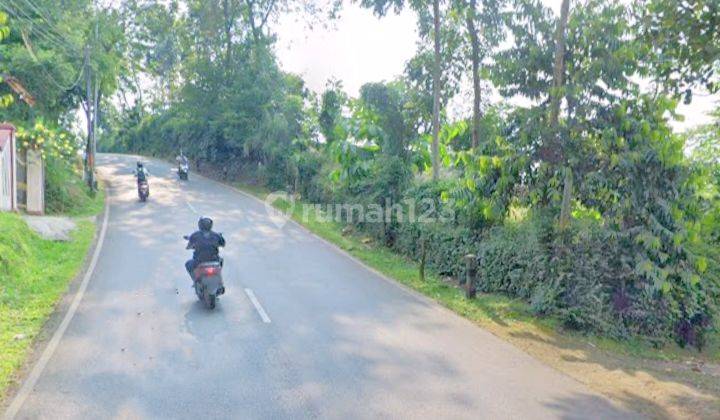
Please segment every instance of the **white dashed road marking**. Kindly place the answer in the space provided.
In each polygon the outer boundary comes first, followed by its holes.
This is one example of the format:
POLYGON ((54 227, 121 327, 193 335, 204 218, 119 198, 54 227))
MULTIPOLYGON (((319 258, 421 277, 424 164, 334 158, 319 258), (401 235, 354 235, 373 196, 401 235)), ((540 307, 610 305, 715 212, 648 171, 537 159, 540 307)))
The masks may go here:
POLYGON ((244 290, 251 301, 264 323, 272 323, 269 317, 257 299, 255 295, 251 289, 247 288, 244 290))

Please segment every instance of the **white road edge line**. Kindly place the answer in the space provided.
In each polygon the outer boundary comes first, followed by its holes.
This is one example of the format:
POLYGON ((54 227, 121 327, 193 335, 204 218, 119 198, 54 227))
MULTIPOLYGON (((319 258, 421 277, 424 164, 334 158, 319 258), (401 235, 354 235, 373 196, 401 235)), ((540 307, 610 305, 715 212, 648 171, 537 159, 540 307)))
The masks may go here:
POLYGON ((257 299, 253 291, 249 288, 245 288, 245 292, 251 301, 261 318, 262 318, 263 322, 268 324, 272 322, 269 317, 257 299))
POLYGON ((107 229, 110 210, 109 201, 109 187, 106 192, 105 212, 99 237, 90 263, 79 288, 75 295, 71 304, 60 325, 53 335, 49 343, 16 396, 6 411, 4 417, 7 420, 12 420, 18 413, 27 398, 32 391, 58 346, 77 310, 83 298, 90 280, 94 272, 105 238, 107 229))

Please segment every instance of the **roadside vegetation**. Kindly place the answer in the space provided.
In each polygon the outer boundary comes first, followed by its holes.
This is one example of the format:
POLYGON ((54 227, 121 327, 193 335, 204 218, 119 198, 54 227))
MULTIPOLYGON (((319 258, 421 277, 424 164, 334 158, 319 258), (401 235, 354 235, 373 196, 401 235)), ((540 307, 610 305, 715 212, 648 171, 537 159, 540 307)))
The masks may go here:
MULTIPOLYGON (((301 77, 281 71, 274 53, 270 22, 243 13, 238 2, 187 2, 188 14, 153 3, 126 2, 121 10, 136 29, 126 34, 127 54, 153 73, 156 93, 123 105, 112 118, 104 149, 171 157, 184 150, 200 170, 213 170, 229 181, 243 177, 272 190, 286 190, 308 202, 380 208, 386 217, 373 222, 348 210, 342 218, 352 229, 412 261, 421 261, 441 277, 464 278, 463 255, 478 255, 481 292, 501 293, 525 303, 534 317, 556 319, 560 328, 623 341, 642 341, 659 349, 672 344, 704 351, 717 331, 720 289, 717 157, 718 132, 715 125, 685 135, 674 132, 671 125, 679 101, 692 102, 693 92, 717 89, 718 51, 706 51, 703 45, 718 45, 717 32, 710 30, 719 15, 715 2, 699 2, 695 11, 668 0, 647 0, 630 4, 591 0, 564 2, 560 16, 535 0, 460 2, 395 2, 371 0, 360 2, 380 16, 407 5, 417 11, 420 40, 417 53, 397 80, 368 82, 354 98, 335 80, 319 95, 307 89, 301 77), (473 80, 473 107, 464 115, 452 116, 446 111, 467 85, 463 80, 473 80), (162 59, 144 54, 147 39, 157 40, 149 49, 163 47, 162 59), (504 98, 498 103, 484 102, 493 87, 504 98), (427 216, 431 222, 402 219, 399 213, 427 216), (184 43, 185 37, 210 39, 209 44, 184 43), (653 82, 652 91, 636 82, 638 76, 653 82), (518 95, 529 100, 526 106, 513 105, 518 95), (135 13, 137 7, 154 13, 135 13)), ((120 91, 137 92, 131 76, 120 91)), ((270 17, 287 12, 269 2, 270 17)))
POLYGON ((0 85, 0 121, 12 123, 17 129, 16 135, 19 159, 24 159, 26 150, 34 150, 43 158, 45 174, 45 210, 47 215, 71 217, 76 225, 69 241, 47 241, 31 230, 20 215, 12 213, 0 213, 0 401, 15 380, 18 369, 22 367, 37 338, 58 302, 82 267, 95 234, 95 222, 92 216, 98 215, 104 207, 104 191, 91 191, 83 181, 83 171, 80 153, 83 142, 72 129, 72 115, 82 98, 78 83, 69 81, 77 76, 77 58, 70 43, 78 41, 75 37, 83 32, 83 26, 75 25, 81 17, 75 13, 78 1, 72 7, 47 14, 36 8, 28 15, 18 2, 10 1, 0 3, 0 75, 11 78, 0 85), (47 24, 58 12, 67 13, 65 24, 73 36, 59 37, 47 24))
POLYGON ((71 282, 80 272, 94 238, 96 222, 91 216, 99 215, 104 206, 104 190, 92 193, 82 181, 81 172, 75 165, 58 159, 51 159, 46 162, 46 205, 49 215, 70 217, 77 224, 68 242, 45 240, 30 229, 19 215, 0 212, 0 303, 0 401, 7 387, 16 379, 14 375, 23 364, 37 337, 71 282))
MULTIPOLYGON (((417 11, 420 39, 416 56, 407 62, 405 73, 392 81, 368 81, 357 94, 346 92, 340 81, 330 80, 320 94, 309 90, 300 76, 283 72, 274 54, 272 26, 235 2, 187 2, 188 14, 147 2, 126 2, 123 10, 135 29, 127 35, 128 57, 135 57, 155 82, 155 89, 114 111, 103 149, 172 158, 183 149, 197 170, 224 180, 259 186, 258 191, 285 191, 307 203, 380 208, 384 217, 372 221, 344 207, 338 224, 306 217, 301 222, 377 269, 435 299, 558 368, 620 400, 629 396, 647 412, 704 413, 718 407, 717 378, 680 367, 717 361, 720 287, 717 156, 720 135, 715 124, 682 134, 672 130, 678 104, 692 102, 694 93, 717 90, 720 52, 704 47, 717 44, 717 4, 701 0, 693 10, 671 0, 647 0, 631 3, 588 0, 564 2, 558 15, 538 1, 414 2, 372 0, 359 2, 381 17, 405 6, 417 11), (466 301, 452 284, 465 276, 462 256, 477 254, 479 266, 478 300, 466 301), (449 113, 451 102, 470 97, 464 113, 449 113), (413 213, 430 217, 431 223, 399 217, 413 213), (162 60, 139 52, 163 48, 162 60), (643 386, 652 387, 653 398, 635 395, 643 386), (424 260, 427 276, 420 282, 417 264, 424 260), (643 374, 622 376, 616 369, 636 369, 643 374), (204 45, 183 42, 187 39, 209 39, 204 45), (689 404, 676 404, 675 395, 684 395, 689 404), (136 7, 154 11, 152 15, 135 13, 136 7), (495 90, 503 100, 487 101, 495 90), (650 363, 678 362, 663 368, 650 363)), ((135 75, 119 86, 120 91, 138 92, 135 75)), ((267 1, 271 18, 288 11, 267 1)))
MULTIPOLYGON (((529 302, 502 292, 481 293, 474 299, 468 299, 455 281, 431 269, 426 271, 424 279, 419 276, 419 264, 358 232, 349 231, 346 224, 326 220, 325 215, 304 211, 299 201, 290 206, 287 201, 279 199, 272 204, 281 211, 288 211, 293 220, 384 275, 436 301, 447 308, 481 326, 499 337, 512 343, 540 360, 598 391, 625 404, 630 408, 655 418, 710 418, 720 410, 720 334, 710 334, 705 351, 699 354, 696 349, 679 346, 675 343, 658 348, 655 344, 641 338, 632 338, 621 341, 587 334, 566 328, 559 317, 538 317, 529 302)), ((270 191, 256 185, 239 183, 236 187, 265 201, 270 191)))
MULTIPOLYGON (((4 0, 0 7, 10 18, 2 33, 0 72, 21 79, 37 100, 33 109, 5 84, 0 85, 0 120, 9 120, 28 132, 26 146, 40 148, 71 168, 72 157, 64 149, 75 109, 89 110, 90 98, 77 76, 87 63, 97 77, 103 150, 174 158, 183 149, 196 169, 232 182, 243 180, 271 191, 284 190, 309 203, 381 208, 382 218, 373 221, 346 210, 339 225, 308 219, 309 227, 351 251, 357 257, 523 347, 520 336, 538 337, 537 344, 524 347, 531 353, 549 343, 587 343, 589 349, 609 349, 656 359, 716 360, 720 304, 720 131, 716 122, 682 134, 673 130, 678 105, 720 91, 720 5, 715 1, 640 0, 632 2, 596 0, 563 0, 558 14, 538 0, 482 0, 448 1, 357 0, 380 18, 407 7, 416 14, 419 36, 416 53, 396 80, 370 80, 357 92, 347 92, 340 81, 330 79, 322 93, 310 90, 301 76, 281 70, 274 47, 278 19, 290 13, 314 26, 330 23, 342 11, 343 1, 120 0, 114 7, 94 9, 90 0, 59 4, 52 0, 4 0), (451 284, 465 275, 462 257, 470 252, 478 257, 480 298, 466 301, 451 284), (527 326, 528 330, 504 334, 502 324, 527 326), (417 277, 417 263, 423 261, 429 275, 421 282, 417 277), (399 218, 413 212, 430 220, 399 218)), ((49 162, 53 211, 77 214, 72 183, 64 190, 56 188, 65 175, 49 162)), ((703 409, 717 406, 717 393, 686 400, 703 409)), ((654 370, 637 359, 626 359, 640 367, 639 378, 654 370)), ((564 355, 557 365, 573 360, 584 355, 564 355)), ((81 140, 74 138, 66 143, 77 148, 81 140)), ((684 380, 656 375, 675 384, 684 380)), ((627 388, 639 390, 644 383, 635 382, 627 388)))
POLYGON ((94 236, 95 224, 88 220, 78 221, 78 227, 72 234, 71 242, 61 242, 44 240, 28 228, 24 221, 18 215, 0 213, 0 229, 3 233, 0 237, 0 320, 0 395, 4 394, 5 389, 12 383, 16 370, 22 366, 34 340, 55 308, 59 299, 67 289, 69 283, 79 272, 94 236))

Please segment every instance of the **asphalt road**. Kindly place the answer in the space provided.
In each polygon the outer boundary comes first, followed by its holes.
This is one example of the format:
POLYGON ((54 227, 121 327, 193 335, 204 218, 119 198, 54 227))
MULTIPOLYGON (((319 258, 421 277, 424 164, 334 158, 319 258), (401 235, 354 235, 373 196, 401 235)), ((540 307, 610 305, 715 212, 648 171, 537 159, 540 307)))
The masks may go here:
POLYGON ((168 164, 149 162, 151 193, 149 203, 138 203, 132 173, 135 160, 124 156, 101 156, 101 174, 110 184, 110 214, 106 238, 87 291, 70 325, 31 393, 27 397, 16 418, 153 418, 196 419, 221 418, 246 419, 358 418, 471 419, 626 418, 631 415, 572 379, 544 365, 519 350, 435 304, 376 275, 331 246, 291 223, 278 229, 262 203, 219 184, 193 175, 188 183, 178 181, 168 164), (199 214, 210 215, 228 242, 224 275, 228 293, 221 298, 215 311, 207 311, 196 299, 182 265, 189 255, 181 236, 192 232, 199 214))

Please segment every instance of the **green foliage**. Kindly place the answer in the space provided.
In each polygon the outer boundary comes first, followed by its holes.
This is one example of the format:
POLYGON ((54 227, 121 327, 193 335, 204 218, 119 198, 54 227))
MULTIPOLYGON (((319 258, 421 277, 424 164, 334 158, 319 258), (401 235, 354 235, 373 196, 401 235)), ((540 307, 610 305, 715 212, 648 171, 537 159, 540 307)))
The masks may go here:
POLYGON ((339 82, 329 83, 326 89, 322 94, 319 121, 320 130, 324 137, 326 142, 330 144, 338 140, 345 140, 346 134, 343 129, 344 121, 342 113, 347 101, 346 97, 339 82))
MULTIPOLYGON (((429 267, 442 275, 464 278, 463 256, 471 251, 481 256, 481 289, 509 294, 526 302, 536 316, 553 316, 570 328, 620 338, 643 337, 658 345, 672 339, 699 347, 719 316, 718 248, 720 237, 718 146, 716 126, 689 135, 695 151, 688 160, 685 140, 671 131, 669 119, 675 117, 676 93, 690 85, 713 83, 717 63, 711 2, 697 2, 697 10, 665 0, 639 1, 631 7, 624 3, 589 0, 573 2, 566 31, 563 82, 556 87, 553 78, 557 17, 539 0, 444 2, 441 8, 441 104, 448 104, 473 70, 469 48, 469 18, 481 28, 477 54, 482 96, 490 79, 505 99, 519 95, 529 100, 525 106, 480 104, 478 145, 471 147, 473 123, 441 113, 439 157, 443 167, 439 181, 430 181, 434 79, 433 16, 429 2, 370 0, 360 3, 380 15, 408 6, 417 12, 420 42, 401 79, 363 85, 357 98, 348 98, 339 82, 330 81, 320 96, 308 91, 300 77, 282 71, 273 52, 273 36, 255 9, 243 14, 234 2, 190 1, 182 14, 173 1, 163 5, 127 0, 121 17, 138 30, 126 37, 126 61, 119 87, 136 97, 135 103, 122 102, 120 112, 106 112, 106 148, 172 157, 181 149, 200 167, 222 172, 227 178, 251 178, 272 189, 285 189, 320 204, 377 205, 391 216, 380 221, 351 220, 356 230, 414 261, 423 257, 429 267), (432 222, 402 220, 393 209, 412 210, 419 215, 434 217, 432 222), (137 76, 153 78, 152 101, 142 98, 137 76), (573 220, 560 227, 556 221, 562 202, 569 203, 573 220), (548 119, 551 97, 562 99, 557 123, 548 119), (646 77, 658 83, 658 91, 650 93, 635 80, 646 77), (668 20, 673 16, 689 24, 674 34, 668 20), (706 41, 708 48, 682 40, 693 33, 706 41), (574 175, 574 188, 564 193, 566 171, 574 175), (499 46, 506 34, 514 43, 499 46), (133 11, 145 11, 146 17, 133 16, 133 11)), ((275 17, 293 2, 264 3, 275 17)))
POLYGON ((75 158, 79 151, 81 144, 81 140, 68 131, 57 128, 50 128, 45 125, 42 120, 37 120, 33 126, 28 128, 19 127, 17 133, 18 147, 22 149, 30 149, 40 151, 43 158, 53 158, 64 159, 69 161, 75 158))
POLYGON ((634 3, 635 18, 640 25, 640 35, 648 48, 647 65, 654 79, 661 81, 668 90, 675 93, 684 94, 687 103, 691 102, 693 87, 701 87, 713 92, 720 90, 720 79, 717 74, 720 69, 720 33, 717 29, 720 25, 720 4, 715 0, 678 1, 674 0, 645 0, 634 3))
MULTIPOLYGON (((10 34, 10 29, 7 25, 7 15, 0 11, 0 42, 10 34)), ((0 109, 4 108, 10 105, 13 101, 13 97, 9 94, 0 95, 0 109)), ((2 76, 0 76, 0 83, 4 82, 2 76)))
POLYGON ((102 194, 92 192, 83 181, 79 162, 68 163, 66 159, 50 156, 45 161, 45 200, 46 212, 53 214, 78 215, 88 215, 97 213, 103 208, 102 194))

